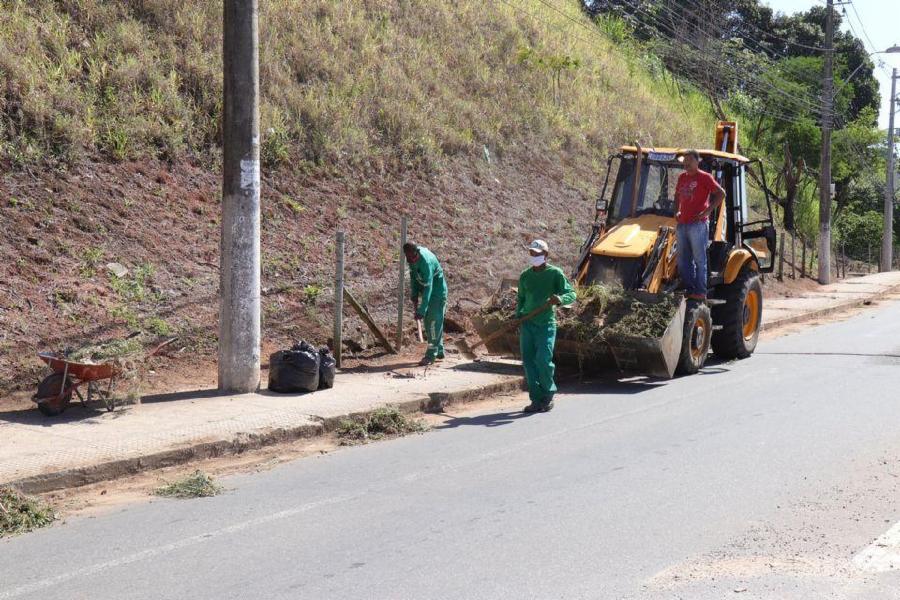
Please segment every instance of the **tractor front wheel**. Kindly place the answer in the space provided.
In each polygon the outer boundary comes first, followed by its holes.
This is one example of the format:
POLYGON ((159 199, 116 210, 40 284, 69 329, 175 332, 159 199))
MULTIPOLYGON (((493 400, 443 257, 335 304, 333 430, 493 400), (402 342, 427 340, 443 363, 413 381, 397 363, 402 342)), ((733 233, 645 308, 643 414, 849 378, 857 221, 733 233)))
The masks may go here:
POLYGON ((745 266, 733 283, 721 287, 718 296, 726 303, 713 307, 713 321, 723 327, 712 335, 712 348, 717 357, 727 360, 748 358, 753 352, 757 344, 762 322, 763 296, 759 273, 745 266))
POLYGON ((676 374, 687 375, 695 374, 704 366, 709 352, 712 329, 712 320, 709 307, 705 304, 688 301, 685 317, 684 334, 681 353, 676 370, 676 374))

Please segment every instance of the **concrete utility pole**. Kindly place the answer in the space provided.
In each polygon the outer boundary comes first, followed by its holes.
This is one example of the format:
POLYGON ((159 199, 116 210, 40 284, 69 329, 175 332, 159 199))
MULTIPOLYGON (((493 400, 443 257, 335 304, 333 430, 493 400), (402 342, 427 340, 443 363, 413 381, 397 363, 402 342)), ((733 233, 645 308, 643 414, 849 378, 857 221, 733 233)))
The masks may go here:
POLYGON ((258 34, 258 0, 224 0, 224 95, 223 126, 224 148, 220 275, 219 353, 218 374, 219 389, 224 392, 245 393, 257 391, 260 381, 260 347, 261 329, 260 306, 260 174, 258 34))
POLYGON ((833 45, 834 29, 833 0, 827 0, 826 11, 825 63, 823 87, 822 142, 819 186, 820 190, 819 225, 819 266, 818 279, 821 284, 831 283, 831 133, 834 101, 833 96, 833 45))
POLYGON ((887 168, 884 201, 884 224, 880 271, 884 272, 892 270, 893 254, 893 205, 895 189, 894 144, 894 118, 897 100, 896 91, 896 84, 898 77, 897 69, 893 68, 892 73, 891 95, 889 105, 889 120, 887 136, 887 168))

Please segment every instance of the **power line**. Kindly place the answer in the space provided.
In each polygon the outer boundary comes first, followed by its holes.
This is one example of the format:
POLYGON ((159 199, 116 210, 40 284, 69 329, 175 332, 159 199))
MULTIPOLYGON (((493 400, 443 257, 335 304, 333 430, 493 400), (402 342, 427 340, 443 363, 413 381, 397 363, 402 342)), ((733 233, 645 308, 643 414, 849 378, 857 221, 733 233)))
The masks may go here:
MULTIPOLYGON (((747 21, 743 21, 744 24, 754 29, 764 35, 770 38, 784 43, 789 45, 805 49, 820 52, 824 52, 825 49, 821 47, 807 45, 781 37, 769 31, 764 30, 752 22, 747 21)), ((687 0, 687 2, 698 8, 702 8, 696 0, 687 0)), ((727 7, 719 3, 719 6, 726 10, 727 7)))
MULTIPOLYGON (((787 98, 806 105, 806 109, 812 116, 819 117, 823 115, 820 106, 810 101, 808 97, 799 97, 777 86, 766 80, 761 80, 750 77, 748 81, 743 82, 744 88, 761 96, 770 93, 763 90, 763 86, 767 87, 787 98)), ((608 38, 601 33, 594 25, 588 25, 579 17, 573 16, 547 0, 537 0, 549 9, 586 30, 594 36, 608 43, 608 38)), ((663 29, 670 34, 672 40, 701 51, 704 50, 694 42, 681 36, 655 15, 639 7, 640 12, 650 18, 657 27, 663 29)), ((789 114, 775 109, 765 110, 758 107, 751 107, 755 114, 762 114, 786 122, 798 124, 808 116, 801 113, 793 113, 789 114)), ((570 32, 562 30, 537 14, 507 0, 501 0, 504 4, 517 11, 539 21, 558 32, 565 33, 585 43, 592 43, 570 32)), ((701 54, 701 59, 710 65, 717 67, 721 64, 715 62, 701 54)), ((740 74, 734 65, 725 63, 734 75, 739 78, 740 74)), ((702 30, 708 39, 720 41, 706 31, 702 30)), ((668 6, 662 6, 670 13, 677 16, 668 6)), ((638 23, 645 25, 649 24, 634 18, 638 23)))
MULTIPOLYGON (((701 52, 699 60, 706 60, 713 66, 718 68, 724 64, 730 69, 736 80, 745 81, 745 85, 749 90, 754 88, 746 84, 746 79, 756 83, 756 92, 761 91, 761 86, 768 87, 782 96, 805 104, 809 111, 817 115, 822 115, 822 105, 810 96, 801 97, 781 88, 765 79, 758 79, 754 74, 738 72, 736 67, 727 63, 714 63, 703 54, 707 50, 694 42, 681 36, 671 27, 660 19, 661 18, 638 6, 636 10, 642 13, 654 21, 658 29, 662 29, 674 39, 701 52)), ((670 13, 677 17, 677 13, 664 6, 670 13)), ((715 39, 712 35, 707 35, 710 40, 715 39)), ((722 47, 723 54, 728 54, 722 47)))
MULTIPOLYGON (((858 21, 864 37, 869 42, 869 50, 874 54, 879 50, 872 41, 858 12, 854 3, 850 0, 849 4, 858 21)), ((856 32, 848 13, 847 22, 856 37, 862 41, 862 39, 856 32)), ((878 64, 884 74, 890 76, 883 62, 879 60, 878 64)))

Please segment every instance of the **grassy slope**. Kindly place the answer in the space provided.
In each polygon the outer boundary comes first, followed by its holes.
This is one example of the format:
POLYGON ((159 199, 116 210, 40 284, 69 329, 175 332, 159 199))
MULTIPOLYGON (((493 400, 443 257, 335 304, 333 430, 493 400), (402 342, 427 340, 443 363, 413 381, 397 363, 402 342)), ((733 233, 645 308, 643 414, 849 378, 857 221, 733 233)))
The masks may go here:
MULTIPOLYGON (((334 230, 341 228, 350 234, 349 281, 385 321, 390 313, 390 294, 396 278, 396 231, 400 213, 409 214, 413 238, 436 249, 448 270, 454 300, 479 298, 501 277, 520 269, 519 242, 536 235, 550 239, 560 263, 570 261, 585 230, 607 152, 622 142, 708 145, 712 116, 696 98, 647 75, 640 57, 631 57, 536 0, 509 0, 518 10, 496 0, 437 3, 413 0, 307 1, 270 0, 261 4, 264 153, 264 236, 265 334, 272 344, 303 334, 324 342, 330 313, 327 301, 334 230), (560 70, 558 89, 553 68, 565 61, 576 66, 560 70)), ((220 3, 207 0, 10 0, 0 16, 0 159, 14 168, 0 179, 0 220, 7 234, 0 247, 0 387, 9 387, 16 373, 34 372, 31 350, 141 328, 182 334, 201 355, 213 351, 215 337, 220 93, 220 3), (124 281, 113 280, 103 266, 113 259, 132 269, 124 281)), ((577 1, 554 0, 566 12, 578 16, 577 1)))

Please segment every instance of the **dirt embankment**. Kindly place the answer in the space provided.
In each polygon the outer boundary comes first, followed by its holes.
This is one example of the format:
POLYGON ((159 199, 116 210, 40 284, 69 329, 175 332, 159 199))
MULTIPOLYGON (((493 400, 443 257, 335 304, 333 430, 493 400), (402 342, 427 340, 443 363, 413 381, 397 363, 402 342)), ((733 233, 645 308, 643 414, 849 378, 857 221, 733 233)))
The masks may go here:
MULTIPOLYGON (((0 394, 32 389, 44 366, 33 356, 38 350, 67 348, 142 331, 161 339, 180 338, 145 366, 155 389, 168 389, 164 375, 171 372, 178 387, 192 380, 208 380, 216 347, 220 186, 217 171, 196 164, 149 161, 119 164, 100 162, 83 163, 66 171, 7 172, 0 180, 0 220, 5 234, 0 242, 0 394)), ((457 316, 476 307, 502 277, 515 276, 525 267, 520 244, 536 236, 549 240, 556 262, 570 266, 590 222, 591 200, 565 183, 567 166, 525 153, 503 160, 465 159, 447 165, 438 172, 350 169, 308 173, 283 168, 266 174, 263 189, 263 327, 266 352, 301 337, 323 344, 331 332, 334 235, 339 230, 347 231, 346 285, 390 332, 396 317, 397 263, 400 215, 409 216, 410 239, 432 248, 443 263, 451 292, 450 316, 457 316)), ((354 348, 373 344, 363 325, 349 316, 347 337, 354 348)))

